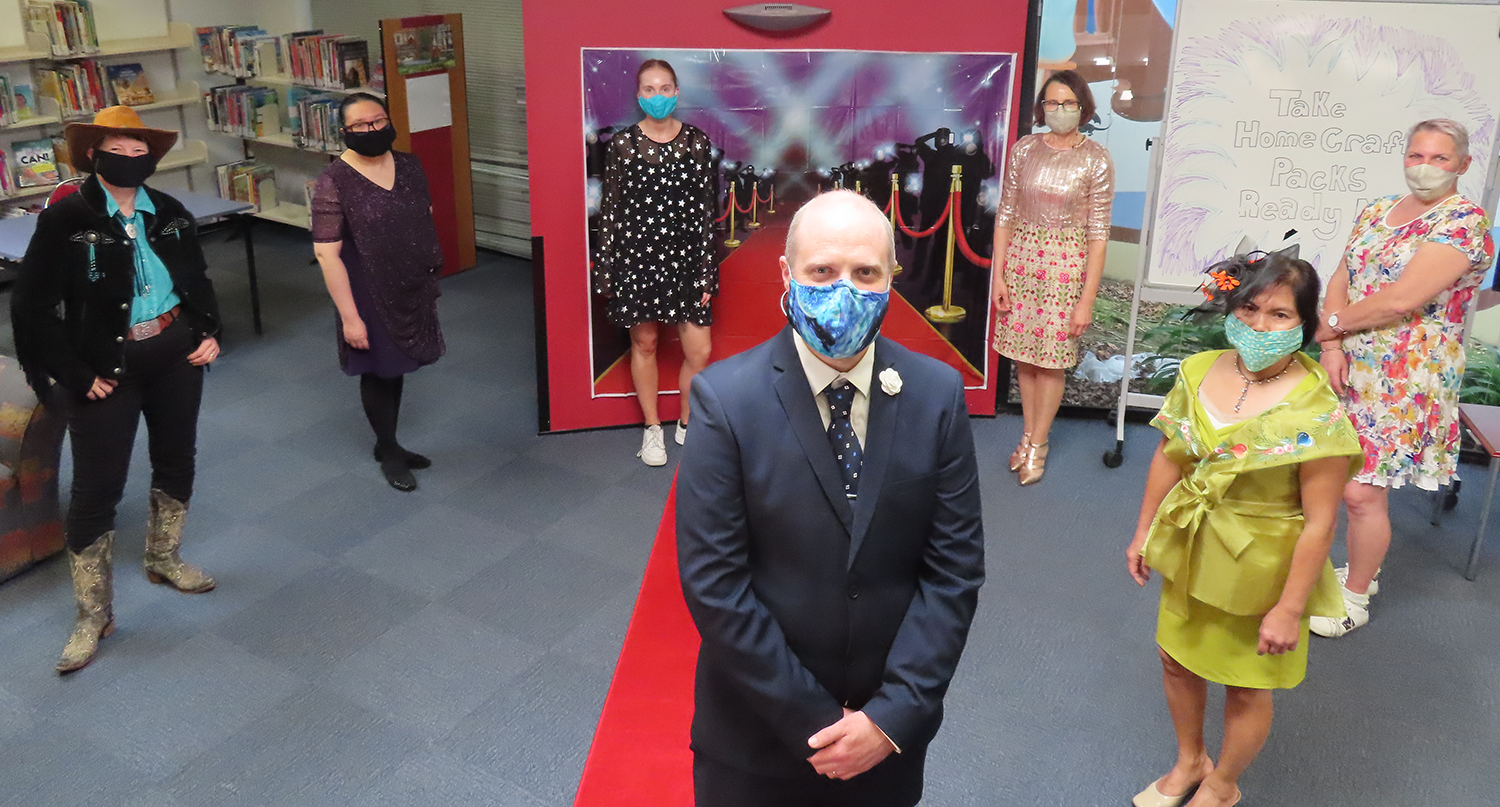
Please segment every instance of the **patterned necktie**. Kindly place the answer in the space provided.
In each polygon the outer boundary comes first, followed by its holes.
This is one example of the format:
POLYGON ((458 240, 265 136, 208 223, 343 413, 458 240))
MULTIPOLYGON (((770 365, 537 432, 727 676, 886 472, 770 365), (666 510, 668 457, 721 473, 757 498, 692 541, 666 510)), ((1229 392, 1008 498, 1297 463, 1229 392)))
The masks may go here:
POLYGON ((838 379, 823 391, 831 413, 831 418, 827 433, 835 454, 847 497, 851 499, 856 498, 863 456, 862 448, 853 428, 850 416, 852 405, 857 389, 845 379, 838 379))

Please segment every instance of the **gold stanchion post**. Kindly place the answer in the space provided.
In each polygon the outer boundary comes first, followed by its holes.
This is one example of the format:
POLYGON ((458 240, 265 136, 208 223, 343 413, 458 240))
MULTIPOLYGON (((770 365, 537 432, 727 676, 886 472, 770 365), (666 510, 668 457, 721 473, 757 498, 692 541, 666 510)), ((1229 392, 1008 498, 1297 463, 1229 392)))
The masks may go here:
POLYGON ((768 214, 774 215, 776 211, 774 206, 775 200, 775 188, 773 183, 770 188, 769 193, 768 210, 768 214))
MULTIPOLYGON (((898 235, 897 229, 899 226, 897 219, 897 206, 899 203, 899 175, 893 171, 891 175, 890 220, 893 236, 898 235)), ((896 261, 893 271, 893 276, 898 275, 903 271, 903 267, 896 261)))
POLYGON ((724 241, 725 246, 731 248, 736 248, 742 244, 742 241, 736 238, 736 228, 735 219, 737 199, 737 181, 731 181, 728 198, 729 212, 728 210, 729 220, 729 238, 724 241))
MULTIPOLYGON (((949 324, 963 321, 967 316, 964 308, 952 305, 953 266, 956 237, 962 237, 962 233, 956 232, 954 211, 950 210, 947 225, 947 240, 943 300, 942 304, 929 307, 924 314, 932 322, 949 324)), ((952 179, 950 185, 950 202, 956 206, 960 200, 957 195, 961 188, 961 166, 955 165, 952 169, 952 179)))
POLYGON ((747 223, 747 227, 751 229, 757 229, 762 226, 758 219, 758 199, 759 179, 756 179, 752 188, 752 203, 751 220, 747 223))

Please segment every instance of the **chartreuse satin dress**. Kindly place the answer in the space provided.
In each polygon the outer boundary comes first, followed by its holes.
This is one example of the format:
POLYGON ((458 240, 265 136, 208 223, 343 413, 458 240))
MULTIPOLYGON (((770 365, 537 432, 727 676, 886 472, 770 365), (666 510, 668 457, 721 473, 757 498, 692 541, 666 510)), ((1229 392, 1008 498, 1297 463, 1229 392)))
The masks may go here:
POLYGON ((1297 648, 1282 655, 1256 655, 1262 618, 1280 599, 1303 526, 1299 464, 1331 456, 1348 456, 1350 477, 1364 462, 1360 443, 1321 366, 1303 352, 1294 356, 1310 373, 1282 401, 1262 414, 1217 429, 1199 401, 1199 388, 1210 366, 1225 351, 1210 351, 1183 360, 1176 383, 1152 424, 1166 435, 1165 455, 1182 469, 1183 476, 1158 508, 1144 551, 1146 563, 1163 577, 1157 643, 1175 660, 1204 679, 1226 685, 1255 689, 1292 688, 1305 678, 1309 616, 1345 616, 1332 565, 1327 561, 1305 608, 1297 648))

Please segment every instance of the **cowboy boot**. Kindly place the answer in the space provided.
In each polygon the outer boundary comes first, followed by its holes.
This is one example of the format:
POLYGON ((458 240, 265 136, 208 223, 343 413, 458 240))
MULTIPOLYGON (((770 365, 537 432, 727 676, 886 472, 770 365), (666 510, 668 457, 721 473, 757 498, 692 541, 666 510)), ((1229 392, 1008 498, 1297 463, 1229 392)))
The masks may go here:
POLYGON ((187 512, 187 505, 174 499, 160 490, 153 488, 150 492, 148 528, 143 564, 150 583, 168 583, 182 592, 197 593, 209 591, 215 587, 215 581, 200 569, 181 560, 179 553, 184 520, 187 512))
POLYGON ((111 560, 114 532, 109 530, 80 552, 67 551, 77 608, 77 615, 74 629, 55 668, 60 673, 66 673, 82 668, 91 662, 97 653, 100 639, 109 636, 114 630, 112 611, 112 569, 111 560))

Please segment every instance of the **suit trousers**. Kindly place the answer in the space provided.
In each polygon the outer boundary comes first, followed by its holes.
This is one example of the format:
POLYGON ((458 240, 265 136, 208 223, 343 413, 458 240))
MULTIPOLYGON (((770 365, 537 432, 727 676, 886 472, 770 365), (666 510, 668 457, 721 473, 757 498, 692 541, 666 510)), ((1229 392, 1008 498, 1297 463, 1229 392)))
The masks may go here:
POLYGON ((68 428, 73 460, 73 475, 65 538, 70 549, 81 551, 114 526, 116 507, 122 497, 139 422, 145 417, 152 471, 152 487, 185 504, 192 495, 195 470, 196 432, 204 379, 204 367, 191 365, 185 358, 199 346, 190 327, 179 319, 153 338, 125 343, 125 370, 112 393, 99 401, 87 399, 86 392, 66 391, 68 428))
POLYGON ((835 780, 819 775, 808 763, 805 775, 794 778, 778 778, 743 771, 699 753, 694 754, 694 786, 696 807, 912 807, 921 800, 926 751, 915 753, 892 754, 872 769, 849 780, 835 780))

